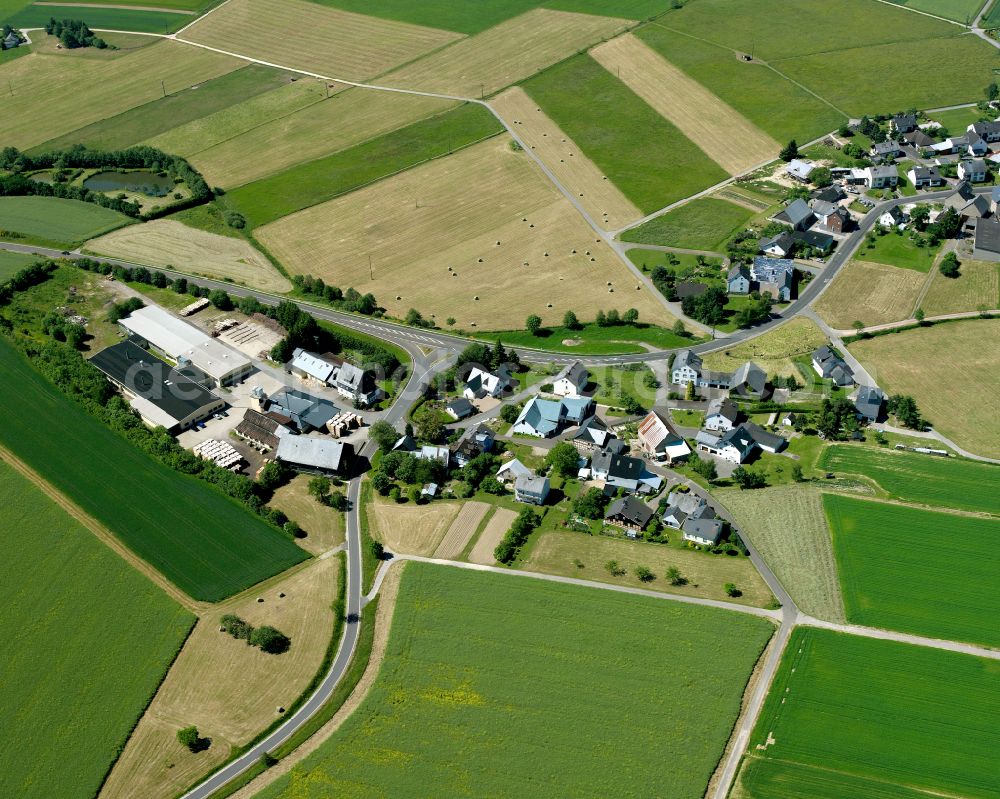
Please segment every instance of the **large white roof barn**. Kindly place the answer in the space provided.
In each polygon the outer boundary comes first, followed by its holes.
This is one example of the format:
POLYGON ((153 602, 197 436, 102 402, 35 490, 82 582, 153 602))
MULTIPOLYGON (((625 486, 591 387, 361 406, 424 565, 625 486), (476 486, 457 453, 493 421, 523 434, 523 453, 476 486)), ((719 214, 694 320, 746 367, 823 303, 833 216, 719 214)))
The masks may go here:
POLYGON ((187 361, 210 377, 219 386, 227 385, 247 375, 252 369, 251 360, 157 306, 148 306, 137 310, 118 323, 128 332, 141 338, 177 362, 187 361))

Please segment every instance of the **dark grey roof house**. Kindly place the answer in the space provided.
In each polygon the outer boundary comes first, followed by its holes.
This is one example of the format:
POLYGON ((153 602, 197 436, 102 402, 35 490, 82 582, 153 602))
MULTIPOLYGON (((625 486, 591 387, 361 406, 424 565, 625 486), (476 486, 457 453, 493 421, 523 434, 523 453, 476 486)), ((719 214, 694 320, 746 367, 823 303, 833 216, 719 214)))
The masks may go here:
POLYGON ((812 358, 812 364, 815 371, 824 379, 831 379, 836 385, 843 386, 851 385, 855 382, 853 371, 842 358, 835 353, 828 345, 823 345, 814 352, 812 358))
POLYGON ((290 388, 285 388, 270 396, 266 404, 266 412, 278 414, 289 419, 293 427, 300 433, 306 433, 312 430, 324 428, 327 422, 341 412, 333 403, 290 388))
POLYGON ((614 500, 610 505, 605 515, 605 521, 615 525, 634 530, 641 530, 647 525, 653 515, 653 511, 642 502, 634 497, 628 497, 614 500))
POLYGON ((869 386, 865 385, 860 387, 855 400, 855 405, 860 415, 872 422, 877 422, 880 415, 883 403, 885 398, 883 392, 876 386, 869 386))
POLYGON ((977 260, 995 262, 1000 262, 1000 221, 993 219, 985 219, 978 222, 976 226, 973 258, 977 260))
POLYGON ((793 201, 781 211, 774 216, 774 220, 786 223, 790 225, 795 229, 804 229, 808 227, 814 219, 813 212, 805 201, 799 198, 793 201))

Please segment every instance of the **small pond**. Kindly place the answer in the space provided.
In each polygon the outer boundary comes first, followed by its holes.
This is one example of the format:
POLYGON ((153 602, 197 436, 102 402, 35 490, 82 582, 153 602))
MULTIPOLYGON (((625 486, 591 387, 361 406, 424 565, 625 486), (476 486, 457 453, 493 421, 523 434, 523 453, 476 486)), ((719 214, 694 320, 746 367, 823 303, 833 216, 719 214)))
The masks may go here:
POLYGON ((141 193, 153 197, 161 197, 165 196, 174 190, 175 185, 172 179, 168 177, 162 177, 153 172, 145 171, 132 171, 128 172, 114 171, 105 171, 96 173, 85 180, 83 186, 88 189, 99 192, 122 191, 129 191, 141 193))

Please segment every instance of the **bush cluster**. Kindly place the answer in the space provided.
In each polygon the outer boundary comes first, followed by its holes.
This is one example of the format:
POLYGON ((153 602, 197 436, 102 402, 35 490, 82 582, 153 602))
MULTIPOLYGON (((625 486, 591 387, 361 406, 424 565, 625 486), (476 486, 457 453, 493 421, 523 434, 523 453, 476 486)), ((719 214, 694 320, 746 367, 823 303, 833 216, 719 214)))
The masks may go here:
POLYGON ((540 522, 539 516, 530 507, 523 507, 508 531, 495 549, 494 554, 495 559, 500 563, 509 564, 516 558, 519 551, 530 535, 540 522))

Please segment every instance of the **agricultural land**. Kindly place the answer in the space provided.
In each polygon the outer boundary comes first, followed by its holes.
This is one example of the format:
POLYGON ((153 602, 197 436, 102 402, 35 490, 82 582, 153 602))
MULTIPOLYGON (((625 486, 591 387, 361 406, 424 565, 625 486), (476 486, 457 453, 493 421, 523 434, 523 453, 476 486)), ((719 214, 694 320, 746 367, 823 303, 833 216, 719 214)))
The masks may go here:
POLYGON ((833 539, 848 621, 862 625, 902 630, 928 637, 966 641, 994 646, 1000 645, 1000 637, 991 621, 1000 610, 1000 605, 993 587, 998 566, 995 545, 1000 536, 1000 521, 956 514, 922 510, 894 504, 827 494, 823 501, 833 539), (949 575, 962 575, 947 588, 947 601, 927 590, 930 585, 938 584, 949 575))
POLYGON ((130 223, 130 219, 122 214, 90 203, 51 197, 23 196, 0 197, 0 216, 4 236, 8 238, 25 238, 57 243, 78 243, 130 223))
POLYGON ((892 797, 912 799, 933 794, 985 798, 996 795, 991 753, 999 744, 995 727, 989 721, 1000 709, 996 662, 941 650, 800 627, 788 642, 778 675, 753 734, 741 778, 741 795, 754 799, 791 799, 805 795, 825 799, 852 796, 892 797), (941 745, 944 735, 951 742, 946 755, 941 745))
POLYGON ((837 329, 849 329, 859 320, 866 326, 875 325, 912 318, 918 298, 928 277, 919 271, 876 263, 854 261, 839 273, 814 306, 816 310, 828 324, 837 329))
POLYGON ((12 721, 0 737, 0 756, 5 764, 0 775, 0 794, 20 797, 93 796, 187 636, 194 617, 109 549, 74 517, 76 509, 54 501, 4 460, 0 462, 0 528, 7 552, 0 569, 9 604, 0 624, 5 639, 12 644, 0 668, 6 711, 12 721))
POLYGON ((1000 351, 993 347, 982 347, 981 342, 995 339, 1000 333, 1000 320, 973 320, 942 324, 856 342, 850 345, 850 350, 887 392, 911 395, 916 399, 924 415, 938 431, 960 445, 988 457, 1000 457, 1000 433, 989 403, 980 402, 981 397, 994 396, 1000 368, 1000 351), (963 381, 954 381, 946 378, 951 369, 969 377, 963 381), (923 357, 930 352, 937 354, 934 358, 923 357))
POLYGON ((377 680, 360 707, 320 749, 260 794, 264 797, 316 797, 347 789, 359 796, 373 796, 383 791, 405 795, 417 785, 434 784, 438 792, 527 797, 580 792, 652 792, 680 797, 702 794, 723 750, 740 705, 741 692, 772 628, 769 622, 735 614, 507 576, 476 573, 411 562, 402 578, 389 645, 377 680), (677 642, 666 671, 656 647, 635 647, 627 642, 665 637, 677 642), (500 766, 495 749, 503 740, 518 740, 521 756, 500 766), (642 766, 652 752, 660 765, 654 771, 642 766), (642 752, 634 748, 635 731, 648 743, 642 752), (628 719, 628 734, 608 733, 628 719), (730 643, 723 647, 719 635, 723 632, 730 643), (544 760, 545 775, 534 766, 544 760), (670 687, 684 684, 683 693, 670 687))

